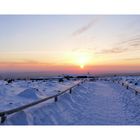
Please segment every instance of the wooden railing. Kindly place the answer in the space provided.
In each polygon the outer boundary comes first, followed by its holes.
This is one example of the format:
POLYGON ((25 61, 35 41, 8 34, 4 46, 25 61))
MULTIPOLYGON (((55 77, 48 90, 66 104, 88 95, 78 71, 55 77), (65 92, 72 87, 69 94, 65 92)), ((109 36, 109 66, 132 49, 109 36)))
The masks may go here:
POLYGON ((120 84, 125 87, 127 88, 125 89, 130 89, 134 91, 136 95, 140 93, 140 91, 137 89, 133 87, 128 84, 128 85, 123 82, 120 81, 122 80, 115 79, 111 79, 109 80, 105 78, 103 78, 99 80, 110 81, 111 81, 111 82, 120 84))
POLYGON ((129 85, 125 85, 122 81, 122 84, 121 82, 117 82, 120 84, 121 84, 121 85, 126 87, 126 89, 130 89, 134 91, 136 95, 140 93, 140 91, 136 88, 133 87, 129 85))
POLYGON ((136 95, 140 93, 140 91, 134 87, 130 86, 129 84, 125 84, 125 83, 118 80, 113 80, 112 82, 120 84, 125 87, 127 88, 125 89, 130 89, 134 91, 136 95))
POLYGON ((51 99, 55 99, 54 100, 56 103, 58 101, 58 97, 63 94, 67 92, 68 90, 70 94, 72 93, 72 89, 77 86, 78 86, 86 81, 84 80, 79 82, 78 83, 71 87, 63 91, 58 93, 55 95, 44 98, 33 102, 19 107, 12 109, 6 111, 0 112, 0 116, 1 120, 0 122, 3 123, 4 123, 8 115, 10 115, 18 112, 28 108, 31 107, 32 107, 38 104, 42 103, 51 99))

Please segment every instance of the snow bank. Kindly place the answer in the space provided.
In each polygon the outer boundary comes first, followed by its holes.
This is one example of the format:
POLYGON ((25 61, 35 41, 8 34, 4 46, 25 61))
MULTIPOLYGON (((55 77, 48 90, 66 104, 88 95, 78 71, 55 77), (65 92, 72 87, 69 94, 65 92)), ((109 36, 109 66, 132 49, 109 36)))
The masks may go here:
POLYGON ((17 95, 20 97, 22 97, 32 99, 40 99, 40 94, 41 94, 39 90, 35 88, 31 88, 27 89, 17 95))
MULTIPOLYGON (((47 124, 101 124, 140 124, 140 94, 136 96, 131 90, 128 90, 120 85, 112 82, 104 81, 98 81, 94 82, 87 82, 73 89, 71 94, 68 93, 58 97, 58 102, 54 102, 52 99, 51 102, 45 102, 33 107, 17 113, 10 116, 5 124, 15 124, 13 125, 22 124, 38 124, 42 125, 47 124)), ((42 93, 47 96, 52 95, 57 93, 57 90, 63 90, 68 87, 69 87, 75 83, 72 81, 66 81, 62 83, 55 82, 49 81, 45 82, 41 81, 31 82, 27 85, 28 88, 18 94, 18 98, 12 101, 15 105, 14 101, 20 100, 16 106, 20 106, 23 100, 31 101, 33 99, 37 100, 41 97, 42 93)), ((132 83, 128 82, 127 78, 123 77, 123 78, 117 81, 121 82, 125 82, 130 85, 134 88, 140 89, 139 85, 136 85, 132 83)), ((24 86, 24 80, 23 83, 18 83, 16 84, 24 86)), ((134 80, 138 80, 135 77, 134 80)), ((5 101, 6 103, 9 101, 5 101)), ((11 106, 11 104, 7 107, 11 106)))
POLYGON ((4 85, 8 83, 7 82, 3 80, 0 80, 0 85, 4 85))
MULTIPOLYGON (((87 92, 86 87, 82 86, 79 87, 74 89, 72 94, 70 94, 68 93, 63 95, 58 98, 58 102, 46 102, 39 104, 38 105, 18 113, 14 114, 8 118, 6 124, 23 125, 27 125, 32 124, 36 125, 41 124, 39 125, 48 124, 71 124, 75 123, 78 115, 80 118, 80 112, 82 112, 83 108, 84 107, 80 105, 84 102, 87 103, 89 102, 86 100, 90 99, 87 95, 86 90, 87 92), (17 119, 18 118, 20 119, 17 119)), ((86 106, 88 106, 87 104, 86 106)), ((89 95, 90 97, 90 94, 89 95)))
MULTIPOLYGON (((13 125, 23 124, 28 125, 26 124, 43 125, 47 124, 52 125, 61 125, 70 125, 83 124, 81 125, 88 124, 99 124, 125 124, 125 116, 123 110, 123 104, 120 100, 120 95, 125 92, 121 92, 119 88, 121 87, 120 85, 116 86, 113 82, 113 86, 108 84, 109 83, 99 82, 87 82, 73 89, 72 94, 67 93, 63 95, 58 98, 58 102, 54 102, 54 101, 50 103, 45 102, 34 107, 26 110, 22 113, 12 114, 14 115, 9 118, 8 117, 6 124, 15 124, 13 125), (23 118, 21 119, 17 120, 18 117, 23 118)), ((127 91, 129 90, 127 90, 123 88, 121 90, 127 91)))

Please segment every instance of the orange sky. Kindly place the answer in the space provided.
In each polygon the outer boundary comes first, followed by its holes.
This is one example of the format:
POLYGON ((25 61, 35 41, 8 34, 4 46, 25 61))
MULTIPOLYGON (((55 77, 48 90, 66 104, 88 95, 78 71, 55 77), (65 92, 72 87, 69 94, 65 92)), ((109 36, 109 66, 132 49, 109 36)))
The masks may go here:
POLYGON ((79 73, 84 72, 95 72, 99 73, 108 72, 140 72, 140 33, 139 35, 140 27, 139 25, 140 21, 140 16, 0 16, 0 32, 0 71, 52 71, 75 72, 79 73))

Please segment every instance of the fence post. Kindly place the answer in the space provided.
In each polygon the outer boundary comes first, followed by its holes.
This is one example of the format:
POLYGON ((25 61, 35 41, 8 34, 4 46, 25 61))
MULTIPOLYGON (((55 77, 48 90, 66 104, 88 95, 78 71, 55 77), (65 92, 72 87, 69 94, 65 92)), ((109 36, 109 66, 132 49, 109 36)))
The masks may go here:
POLYGON ((1 123, 4 123, 7 117, 6 118, 5 114, 3 114, 0 116, 1 118, 1 123))
POLYGON ((72 89, 70 87, 70 93, 69 91, 70 95, 72 93, 72 89))
POLYGON ((56 96, 55 95, 54 101, 57 102, 58 101, 58 97, 56 96))
POLYGON ((128 85, 127 84, 126 89, 128 89, 128 85))
POLYGON ((135 89, 135 95, 139 94, 138 93, 135 89))

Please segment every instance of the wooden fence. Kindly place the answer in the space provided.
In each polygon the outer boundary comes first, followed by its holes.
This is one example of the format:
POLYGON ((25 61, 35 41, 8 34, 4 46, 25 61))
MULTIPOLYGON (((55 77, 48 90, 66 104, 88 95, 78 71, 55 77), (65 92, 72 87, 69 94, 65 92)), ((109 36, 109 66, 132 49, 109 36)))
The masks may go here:
POLYGON ((109 79, 103 78, 99 80, 107 81, 111 81, 111 82, 120 84, 125 87, 127 88, 125 89, 130 89, 134 91, 136 95, 140 93, 140 89, 139 91, 138 89, 133 87, 128 84, 126 84, 123 82, 120 81, 122 80, 113 79, 107 80, 109 79))
POLYGON ((123 82, 119 80, 112 80, 112 82, 117 83, 125 87, 127 88, 125 89, 130 89, 134 91, 136 95, 140 93, 140 91, 135 87, 128 84, 126 84, 123 82))
POLYGON ((55 95, 44 98, 33 102, 19 107, 12 109, 6 111, 0 112, 0 116, 1 120, 0 122, 3 123, 4 123, 8 115, 10 115, 18 112, 28 108, 31 107, 32 107, 38 104, 42 103, 51 99, 55 99, 54 100, 56 103, 58 101, 58 97, 63 94, 69 91, 70 95, 72 93, 72 89, 76 87, 85 82, 85 80, 83 80, 79 82, 73 86, 63 91, 58 93, 55 95))

